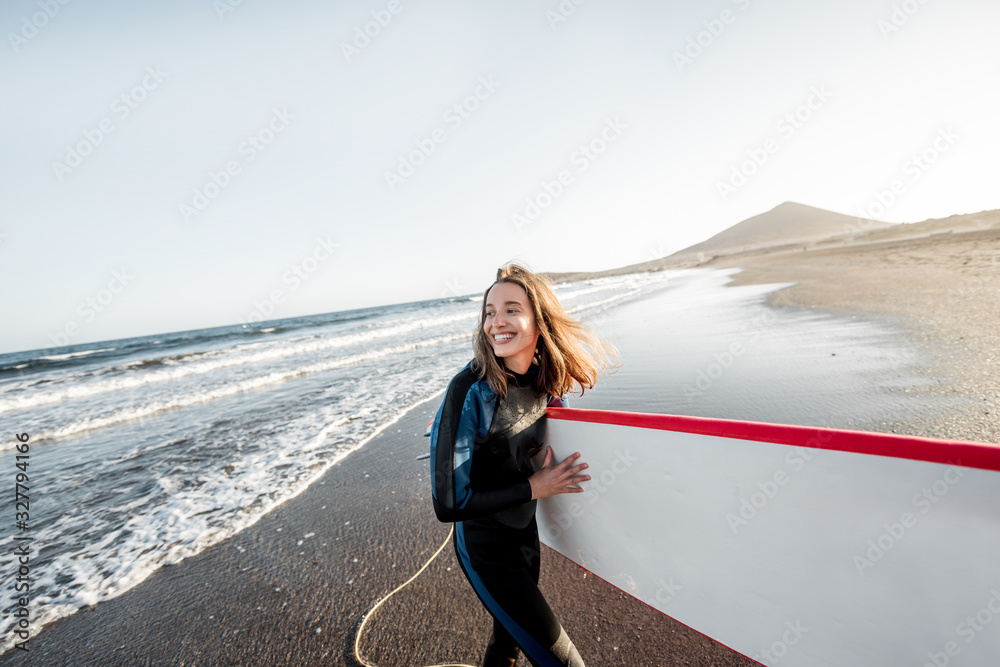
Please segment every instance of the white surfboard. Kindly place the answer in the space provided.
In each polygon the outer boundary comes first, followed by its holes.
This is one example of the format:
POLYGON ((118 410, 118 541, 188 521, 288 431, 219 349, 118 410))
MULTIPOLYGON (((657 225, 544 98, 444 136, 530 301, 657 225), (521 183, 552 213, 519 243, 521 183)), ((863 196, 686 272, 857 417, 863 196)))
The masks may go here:
POLYGON ((1000 445, 957 442, 856 431, 608 411, 549 408, 548 440, 557 461, 578 450, 593 479, 581 484, 585 494, 564 494, 540 501, 537 513, 541 541, 597 576, 674 619, 764 665, 860 667, 995 667, 1000 664, 1000 445))

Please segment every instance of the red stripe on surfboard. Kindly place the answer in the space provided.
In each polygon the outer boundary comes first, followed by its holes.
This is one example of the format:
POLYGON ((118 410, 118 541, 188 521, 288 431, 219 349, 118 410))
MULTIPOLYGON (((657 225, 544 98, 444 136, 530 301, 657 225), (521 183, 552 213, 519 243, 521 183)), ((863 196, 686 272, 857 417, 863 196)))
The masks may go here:
POLYGON ((842 451, 1000 471, 1000 444, 957 441, 873 432, 697 417, 569 408, 547 408, 547 416, 552 419, 596 423, 663 430, 820 449, 842 451))

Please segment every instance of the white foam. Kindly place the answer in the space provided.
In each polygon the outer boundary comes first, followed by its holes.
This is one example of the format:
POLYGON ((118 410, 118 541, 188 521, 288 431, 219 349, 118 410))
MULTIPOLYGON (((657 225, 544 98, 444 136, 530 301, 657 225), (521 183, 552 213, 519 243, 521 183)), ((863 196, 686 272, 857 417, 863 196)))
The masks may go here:
POLYGON ((37 359, 54 360, 61 360, 94 354, 96 353, 114 350, 116 348, 102 348, 102 349, 82 351, 63 354, 37 357, 37 359))
MULTIPOLYGON (((368 443, 414 407, 442 395, 443 388, 394 410, 389 419, 381 423, 362 419, 363 413, 342 417, 319 429, 300 450, 280 443, 240 462, 236 475, 217 471, 201 475, 202 485, 177 492, 179 481, 160 478, 161 489, 173 488, 165 503, 149 496, 113 508, 114 513, 131 515, 125 523, 112 525, 98 517, 83 517, 70 510, 36 536, 38 543, 58 543, 65 534, 74 534, 82 540, 80 550, 61 554, 37 572, 34 589, 57 592, 53 595, 34 596, 35 613, 28 631, 34 635, 47 624, 83 608, 116 597, 139 584, 164 565, 175 564, 255 524, 274 507, 299 495, 333 466, 368 443), (335 431, 353 422, 359 422, 358 438, 344 437, 345 444, 323 455, 325 460, 304 454, 318 451, 335 431), (289 474, 275 485, 275 470, 291 470, 289 474)), ((9 635, 0 647, 0 654, 12 648, 18 637, 9 635)), ((0 539, 0 547, 8 551, 13 538, 0 539)), ((368 410, 370 415, 387 413, 383 410, 368 410)), ((291 434, 287 441, 296 442, 299 434, 291 434)))
MULTIPOLYGON (((467 333, 458 334, 379 349, 364 353, 311 364, 231 383, 198 393, 179 396, 133 408, 122 409, 104 416, 87 418, 56 429, 40 432, 32 436, 32 443, 78 434, 85 431, 102 428, 145 417, 167 410, 195 405, 257 389, 292 378, 330 370, 341 367, 382 358, 411 351, 420 348, 445 344, 469 338, 467 333)), ((14 448, 17 440, 10 440, 0 447, 0 451, 14 448)))
POLYGON ((573 314, 601 307, 609 304, 613 304, 617 305, 631 299, 641 293, 642 289, 634 289, 624 294, 620 294, 601 300, 594 302, 590 302, 566 309, 567 313, 573 314))

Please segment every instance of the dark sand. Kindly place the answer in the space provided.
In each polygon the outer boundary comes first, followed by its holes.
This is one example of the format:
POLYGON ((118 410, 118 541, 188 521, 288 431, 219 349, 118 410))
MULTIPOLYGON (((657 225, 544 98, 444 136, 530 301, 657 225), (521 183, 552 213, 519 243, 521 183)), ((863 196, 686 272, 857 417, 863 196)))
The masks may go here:
MULTIPOLYGON (((49 626, 29 643, 29 653, 12 651, 0 656, 0 664, 64 665, 354 665, 353 641, 362 616, 384 595, 411 576, 445 540, 450 527, 436 521, 429 502, 428 462, 414 460, 429 447, 422 431, 440 398, 417 407, 366 446, 329 470, 321 480, 238 535, 178 565, 162 569, 133 590, 49 626)), ((886 317, 899 324, 931 360, 924 372, 940 380, 935 391, 967 398, 966 408, 933 423, 913 425, 920 434, 955 439, 1000 441, 999 356, 994 344, 1000 306, 1000 231, 820 250, 751 254, 714 260, 709 266, 744 266, 736 282, 799 282, 771 296, 775 306, 813 307, 849 315, 886 317)), ((676 665, 731 666, 756 664, 645 606, 544 547, 541 588, 589 665, 667 666, 676 665)), ((363 655, 381 667, 426 665, 456 662, 477 665, 490 630, 490 620, 461 573, 450 545, 422 576, 383 606, 369 624, 362 645, 363 655)))

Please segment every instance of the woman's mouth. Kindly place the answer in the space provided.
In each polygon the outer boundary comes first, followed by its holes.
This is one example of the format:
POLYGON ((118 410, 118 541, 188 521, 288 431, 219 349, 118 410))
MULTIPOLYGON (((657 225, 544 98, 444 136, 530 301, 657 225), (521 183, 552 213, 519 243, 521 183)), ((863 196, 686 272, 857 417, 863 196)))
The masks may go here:
POLYGON ((500 333, 493 335, 493 340, 495 344, 505 344, 516 335, 512 333, 500 333))

